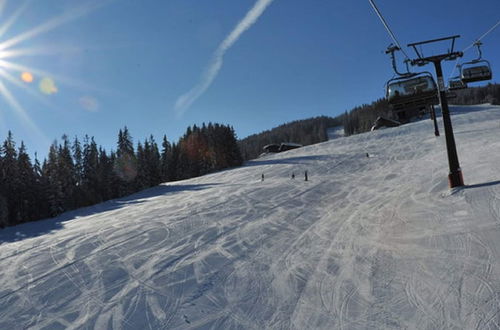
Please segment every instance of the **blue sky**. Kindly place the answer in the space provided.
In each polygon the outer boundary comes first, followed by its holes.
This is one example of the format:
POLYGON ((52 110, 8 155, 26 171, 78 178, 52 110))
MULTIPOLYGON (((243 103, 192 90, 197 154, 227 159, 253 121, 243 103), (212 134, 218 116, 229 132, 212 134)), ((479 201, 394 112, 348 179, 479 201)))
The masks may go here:
MULTIPOLYGON (((31 153, 36 151, 44 157, 51 142, 65 134, 71 137, 87 134, 108 150, 115 147, 118 130, 127 124, 136 143, 153 133, 158 142, 164 134, 175 142, 189 125, 212 121, 233 125, 239 138, 268 129, 288 121, 322 115, 334 116, 354 107, 383 97, 384 82, 392 76, 390 61, 383 51, 392 41, 367 1, 299 0, 260 0, 262 7, 248 20, 244 30, 235 36, 234 30, 256 4, 257 0, 140 0, 90 1, 58 0, 0 1, 0 33, 5 25, 9 26, 0 37, 0 67, 3 73, 0 100, 0 137, 2 141, 11 129, 18 144, 23 139, 31 153), (179 98, 205 82, 204 88, 187 106, 179 107, 179 98), (203 78, 216 61, 219 66, 208 83, 203 78), (20 79, 23 72, 31 73, 32 82, 20 79), (233 37, 226 47, 221 45, 233 31, 233 37), (45 90, 40 90, 40 83, 44 78, 45 90)), ((400 1, 377 0, 377 4, 402 45, 412 42, 458 34, 462 36, 457 43, 457 50, 463 50, 500 20, 500 0, 457 1, 446 0, 400 1)), ((491 63, 495 82, 500 74, 500 27, 484 38, 483 54, 491 63)), ((477 54, 470 48, 463 60, 473 59, 477 54)), ((449 76, 454 63, 445 63, 445 76, 449 76)))

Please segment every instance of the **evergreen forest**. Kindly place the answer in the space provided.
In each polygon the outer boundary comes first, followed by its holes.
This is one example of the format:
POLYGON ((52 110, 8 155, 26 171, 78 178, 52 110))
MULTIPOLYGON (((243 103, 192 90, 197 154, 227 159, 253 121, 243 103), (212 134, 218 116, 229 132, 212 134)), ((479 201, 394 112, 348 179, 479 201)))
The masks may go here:
POLYGON ((55 141, 50 147, 47 158, 41 163, 36 157, 32 162, 23 141, 17 146, 12 133, 8 132, 7 136, 0 148, 0 228, 49 217, 53 217, 70 210, 91 205, 130 194, 165 182, 189 178, 232 167, 241 165, 242 161, 234 129, 229 126, 211 123, 207 125, 188 127, 186 132, 177 143, 170 143, 164 135, 160 147, 152 136, 134 146, 133 139, 127 127, 119 131, 116 151, 108 152, 98 145, 93 137, 85 136, 81 142, 76 136, 71 142, 65 134, 60 142, 55 141))

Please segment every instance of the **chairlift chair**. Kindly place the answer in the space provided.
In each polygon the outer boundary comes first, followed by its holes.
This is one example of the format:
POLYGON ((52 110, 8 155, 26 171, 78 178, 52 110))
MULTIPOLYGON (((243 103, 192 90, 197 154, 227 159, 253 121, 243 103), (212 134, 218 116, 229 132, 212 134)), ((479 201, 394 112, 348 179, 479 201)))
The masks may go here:
POLYGON ((459 76, 458 76, 450 79, 448 83, 448 90, 455 90, 464 89, 468 87, 466 83, 461 80, 459 76))
POLYGON ((482 53, 481 48, 482 42, 479 40, 474 43, 477 48, 478 54, 478 58, 471 61, 465 63, 461 65, 460 74, 461 81, 465 83, 481 81, 490 80, 492 79, 492 72, 490 64, 488 61, 482 59, 482 53))
POLYGON ((488 61, 484 60, 476 60, 462 64, 460 78, 463 83, 467 83, 480 81, 491 80, 492 78, 492 74, 491 67, 488 61))
POLYGON ((431 73, 427 72, 422 72, 420 73, 414 73, 394 78, 388 81, 386 85, 386 96, 389 103, 396 110, 405 108, 418 107, 430 105, 435 105, 439 104, 438 91, 437 86, 431 73))

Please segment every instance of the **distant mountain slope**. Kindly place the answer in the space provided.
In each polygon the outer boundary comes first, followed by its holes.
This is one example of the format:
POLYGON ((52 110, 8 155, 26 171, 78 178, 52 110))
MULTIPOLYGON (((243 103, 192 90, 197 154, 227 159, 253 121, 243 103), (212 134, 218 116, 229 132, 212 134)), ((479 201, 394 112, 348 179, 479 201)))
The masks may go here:
POLYGON ((329 141, 250 161, 238 168, 155 187, 130 196, 64 214, 56 218, 7 228, 0 231, 0 329, 415 329, 495 329, 499 328, 500 256, 500 139, 500 107, 499 106, 451 107, 459 158, 467 187, 449 191, 447 187, 448 169, 444 136, 435 138, 430 120, 329 141))
MULTIPOLYGON (((364 104, 345 112, 343 116, 337 118, 342 118, 342 122, 345 130, 345 135, 350 135, 357 134, 369 131, 376 120, 379 116, 390 117, 390 106, 384 97, 369 104, 364 104)), ((454 90, 451 94, 455 94, 456 98, 450 98, 448 103, 458 105, 469 105, 489 103, 495 105, 500 105, 500 84, 493 83, 485 86, 471 87, 461 90, 454 90)))
POLYGON ((258 157, 263 151, 263 146, 270 144, 279 144, 283 142, 289 142, 298 143, 304 145, 310 145, 328 140, 327 131, 328 128, 342 124, 341 116, 335 118, 324 116, 295 121, 281 125, 270 130, 249 136, 238 141, 242 155, 245 160, 254 159, 258 157))
MULTIPOLYGON (((373 125, 374 121, 380 116, 389 117, 390 106, 385 98, 381 98, 369 104, 364 104, 356 107, 334 118, 325 116, 291 122, 261 133, 252 135, 239 141, 239 144, 244 160, 254 159, 262 153, 262 147, 270 143, 293 142, 308 145, 320 142, 325 142, 328 138, 328 133, 324 134, 325 130, 334 126, 342 125, 344 128, 344 135, 353 135, 369 131, 373 125)), ((462 90, 452 91, 457 97, 449 100, 450 104, 465 105, 488 103, 495 105, 500 104, 500 84, 493 83, 485 86, 472 87, 462 90)))

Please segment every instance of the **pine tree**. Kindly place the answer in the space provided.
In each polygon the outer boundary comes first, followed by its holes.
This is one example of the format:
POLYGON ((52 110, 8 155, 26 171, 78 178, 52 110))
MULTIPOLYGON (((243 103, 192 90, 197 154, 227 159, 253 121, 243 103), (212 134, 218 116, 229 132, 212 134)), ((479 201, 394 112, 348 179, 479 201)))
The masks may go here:
POLYGON ((119 132, 119 136, 117 154, 118 158, 124 154, 134 154, 133 140, 129 132, 127 127, 125 126, 122 133, 121 129, 119 132))
POLYGON ((105 150, 99 147, 98 156, 97 170, 98 192, 101 201, 105 201, 113 198, 118 196, 115 196, 113 187, 114 183, 113 163, 113 159, 108 156, 105 150))
POLYGON ((84 193, 82 185, 83 185, 83 153, 81 144, 77 137, 75 136, 72 147, 72 157, 73 157, 75 181, 74 195, 75 207, 79 207, 83 206, 82 202, 84 198, 84 193))
POLYGON ((1 148, 0 153, 2 156, 0 179, 1 195, 3 195, 4 202, 6 205, 7 215, 2 215, 2 217, 7 219, 7 225, 17 224, 19 214, 18 214, 20 206, 19 203, 19 193, 18 189, 19 185, 19 176, 17 162, 17 152, 16 152, 14 139, 11 131, 9 131, 8 135, 1 148))
POLYGON ((161 158, 157 143, 152 135, 150 135, 149 143, 149 147, 146 153, 147 161, 149 165, 149 185, 150 187, 158 185, 162 182, 161 175, 161 158))
POLYGON ((50 147, 47 161, 44 164, 42 169, 43 173, 47 180, 47 191, 45 192, 47 195, 50 216, 54 217, 64 212, 65 196, 63 190, 63 184, 60 177, 59 173, 58 162, 58 146, 56 141, 50 147))
POLYGON ((182 178, 181 171, 182 173, 182 162, 180 158, 180 151, 179 144, 177 143, 173 143, 172 145, 171 152, 171 156, 168 162, 168 169, 167 173, 168 179, 169 181, 173 181, 178 180, 182 178))
POLYGON ((115 160, 114 169, 117 176, 121 180, 119 189, 121 197, 134 192, 134 181, 137 175, 137 160, 134 151, 132 138, 129 133, 129 132, 126 126, 123 131, 119 131, 118 141, 117 156, 115 160))
POLYGON ((101 199, 98 188, 99 184, 98 175, 98 168, 99 164, 98 153, 97 145, 93 138, 94 137, 90 138, 86 135, 84 139, 83 154, 83 160, 82 164, 83 168, 82 181, 82 185, 84 193, 84 200, 82 205, 91 205, 101 201, 101 199))
POLYGON ((50 215, 49 205, 46 191, 47 192, 49 188, 48 180, 43 174, 42 167, 37 157, 37 155, 35 152, 35 161, 33 167, 33 171, 35 182, 35 184, 33 188, 33 192, 36 197, 35 198, 33 207, 36 212, 35 219, 40 219, 51 216, 50 215))
POLYGON ((77 176, 74 165, 71 150, 69 139, 66 135, 62 135, 63 144, 59 146, 58 153, 57 163, 58 173, 58 177, 61 185, 61 189, 64 195, 63 200, 62 207, 63 211, 65 211, 73 209, 77 203, 76 202, 75 189, 77 181, 77 176))
POLYGON ((148 167, 145 150, 143 147, 141 142, 139 142, 137 146, 137 152, 136 156, 137 162, 137 175, 135 178, 135 189, 137 190, 141 190, 147 187, 148 187, 148 167))
POLYGON ((72 151, 74 166, 75 175, 75 179, 77 186, 81 186, 83 178, 83 153, 81 144, 77 137, 75 137, 72 147, 72 151))
POLYGON ((19 203, 19 209, 17 222, 24 222, 36 219, 38 210, 35 207, 37 197, 36 192, 36 179, 34 169, 29 156, 26 151, 26 147, 22 141, 18 153, 17 163, 19 179, 18 193, 19 203))
POLYGON ((167 139, 166 135, 164 135, 163 138, 161 156, 160 163, 161 163, 160 167, 161 179, 162 182, 166 182, 171 180, 172 179, 169 172, 169 165, 171 161, 172 155, 172 147, 170 143, 167 139))

